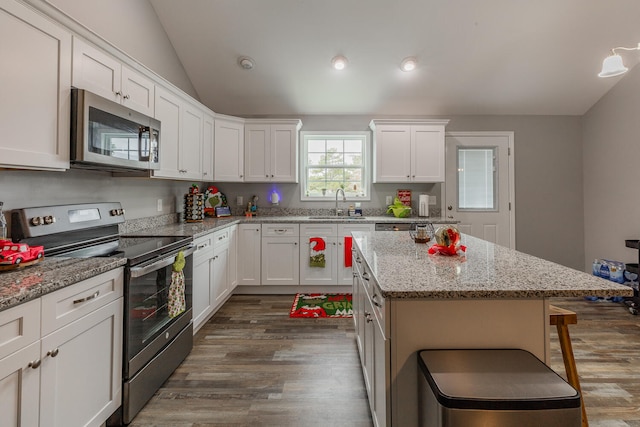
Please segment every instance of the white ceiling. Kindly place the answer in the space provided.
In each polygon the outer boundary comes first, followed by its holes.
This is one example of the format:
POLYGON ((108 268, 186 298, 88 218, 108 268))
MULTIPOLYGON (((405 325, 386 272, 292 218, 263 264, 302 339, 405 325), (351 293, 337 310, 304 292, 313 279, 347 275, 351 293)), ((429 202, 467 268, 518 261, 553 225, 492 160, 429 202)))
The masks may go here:
MULTIPOLYGON (((616 46, 636 46, 640 39, 640 0, 180 0, 150 0, 202 102, 217 112, 241 116, 262 115, 346 114, 391 115, 525 114, 544 115, 582 115, 622 77, 603 79, 597 77, 603 58, 616 46), (400 72, 399 63, 406 56, 416 56, 420 64, 413 73, 400 72), (347 69, 339 73, 330 67, 332 56, 343 54, 350 60, 347 69), (253 58, 256 66, 250 71, 238 67, 237 58, 244 55, 253 58)), ((634 66, 640 58, 640 52, 625 52, 621 54, 627 66, 634 66)))

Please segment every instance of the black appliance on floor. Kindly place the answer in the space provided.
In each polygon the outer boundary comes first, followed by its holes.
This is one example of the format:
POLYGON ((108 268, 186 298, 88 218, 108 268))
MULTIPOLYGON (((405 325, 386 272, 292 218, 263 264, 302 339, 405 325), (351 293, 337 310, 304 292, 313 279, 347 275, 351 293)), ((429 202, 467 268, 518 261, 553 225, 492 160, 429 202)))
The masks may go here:
POLYGON ((13 240, 45 246, 45 257, 123 257, 127 259, 124 285, 123 399, 122 406, 108 421, 107 425, 127 425, 190 352, 193 345, 192 304, 192 290, 193 272, 192 255, 195 249, 192 243, 192 237, 174 236, 139 237, 130 235, 120 235, 118 225, 124 222, 124 210, 119 202, 49 206, 18 209, 12 212, 11 236, 13 240), (168 293, 172 275, 172 266, 181 251, 185 257, 184 273, 186 310, 173 318, 168 309, 168 293))

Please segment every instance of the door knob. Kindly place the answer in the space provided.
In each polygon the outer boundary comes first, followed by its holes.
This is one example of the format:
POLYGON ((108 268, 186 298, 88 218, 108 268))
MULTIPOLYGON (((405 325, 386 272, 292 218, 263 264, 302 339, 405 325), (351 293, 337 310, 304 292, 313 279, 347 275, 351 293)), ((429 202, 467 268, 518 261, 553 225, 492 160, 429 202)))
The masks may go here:
POLYGON ((447 210, 451 211, 453 209, 452 205, 449 205, 447 208, 447 210))

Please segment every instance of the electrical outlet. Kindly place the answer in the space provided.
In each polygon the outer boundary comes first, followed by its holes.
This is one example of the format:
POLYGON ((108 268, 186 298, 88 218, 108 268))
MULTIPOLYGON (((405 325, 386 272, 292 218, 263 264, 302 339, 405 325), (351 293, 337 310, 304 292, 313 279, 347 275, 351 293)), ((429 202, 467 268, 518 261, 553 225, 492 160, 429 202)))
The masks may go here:
POLYGON ((243 196, 237 196, 237 198, 236 202, 237 206, 243 206, 244 202, 243 204, 243 196))
POLYGON ((431 205, 436 205, 437 203, 437 197, 432 195, 429 195, 429 200, 428 204, 431 205))
POLYGON ((158 212, 162 212, 163 208, 163 203, 162 199, 157 199, 157 210, 158 212))
POLYGON ((386 205, 391 205, 393 203, 392 198, 392 196, 388 196, 390 195, 386 196, 386 205))

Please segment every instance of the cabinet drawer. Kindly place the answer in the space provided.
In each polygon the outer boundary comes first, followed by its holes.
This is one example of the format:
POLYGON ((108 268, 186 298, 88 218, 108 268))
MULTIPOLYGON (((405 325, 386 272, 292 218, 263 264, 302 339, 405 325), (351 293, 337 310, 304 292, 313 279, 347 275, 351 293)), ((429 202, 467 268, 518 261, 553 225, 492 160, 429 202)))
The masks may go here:
POLYGON ((262 236, 299 236, 299 224, 262 224, 262 236))
POLYGON ((194 263, 198 263, 196 262, 203 259, 209 259, 213 257, 214 243, 213 245, 214 234, 212 233, 194 240, 194 244, 196 248, 196 250, 193 255, 194 263))
POLYGON ((338 228, 338 224, 304 224, 300 226, 300 236, 311 237, 317 236, 320 237, 333 237, 337 236, 338 228))
POLYGON ((42 337, 67 324, 82 317, 115 300, 123 295, 123 286, 124 268, 119 268, 107 272, 43 296, 42 301, 42 337))
POLYGON ((217 231, 213 234, 213 239, 214 251, 218 247, 222 245, 228 245, 230 241, 230 236, 231 236, 229 228, 225 228, 225 229, 217 231))
POLYGON ((355 231, 362 232, 374 232, 374 224, 338 224, 338 237, 351 236, 351 233, 355 231))
POLYGON ((0 359, 1 359, 12 353, 21 349, 40 339, 40 300, 39 298, 0 312, 0 359))

